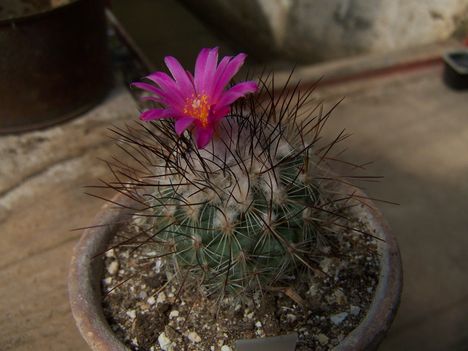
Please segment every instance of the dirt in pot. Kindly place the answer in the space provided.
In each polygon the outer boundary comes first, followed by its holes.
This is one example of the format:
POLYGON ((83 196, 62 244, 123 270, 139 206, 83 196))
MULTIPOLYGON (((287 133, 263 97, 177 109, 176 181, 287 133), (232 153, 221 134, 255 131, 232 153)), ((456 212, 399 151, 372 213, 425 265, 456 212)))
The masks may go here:
MULTIPOLYGON (((175 279, 169 279, 164 271, 164 261, 152 258, 156 254, 150 245, 139 245, 134 243, 143 241, 136 236, 135 227, 131 224, 123 227, 108 247, 115 247, 107 251, 105 259, 106 272, 102 283, 104 312, 112 328, 118 336, 131 350, 140 351, 173 350, 234 351, 235 340, 288 334, 294 331, 298 333, 299 339, 296 350, 328 350, 336 345, 359 324, 365 315, 373 296, 380 271, 375 239, 355 232, 344 232, 327 239, 323 246, 324 257, 319 259, 319 273, 314 274, 303 272, 292 278, 290 288, 272 291, 244 300, 225 298, 219 303, 192 289, 181 289, 175 279)), ((366 229, 356 221, 354 228, 366 229)))

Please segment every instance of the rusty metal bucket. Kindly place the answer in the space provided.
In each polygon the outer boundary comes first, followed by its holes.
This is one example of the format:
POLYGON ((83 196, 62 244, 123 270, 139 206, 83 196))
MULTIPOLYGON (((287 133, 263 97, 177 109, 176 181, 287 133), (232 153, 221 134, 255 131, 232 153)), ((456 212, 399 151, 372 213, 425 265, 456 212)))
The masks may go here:
POLYGON ((24 131, 48 126, 79 115, 94 106, 105 96, 111 86, 112 76, 109 51, 107 47, 105 8, 103 0, 8 0, 0 3, 0 134, 24 131), (29 11, 22 13, 17 9, 20 4, 23 10, 29 6, 29 11), (48 7, 43 3, 56 4, 48 7))

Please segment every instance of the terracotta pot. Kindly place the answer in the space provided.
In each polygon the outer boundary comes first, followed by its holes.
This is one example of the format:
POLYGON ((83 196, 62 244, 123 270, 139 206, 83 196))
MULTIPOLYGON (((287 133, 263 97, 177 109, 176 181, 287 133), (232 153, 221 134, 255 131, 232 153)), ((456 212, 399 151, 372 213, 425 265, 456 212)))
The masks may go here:
MULTIPOLYGON (((86 230, 74 250, 69 277, 69 295, 72 312, 78 327, 84 339, 94 351, 122 351, 128 349, 112 332, 103 314, 101 303, 101 293, 100 282, 103 276, 104 267, 102 254, 118 228, 118 224, 126 221, 131 214, 130 210, 112 205, 106 204, 98 214, 93 223, 94 227, 86 230)), ((379 251, 381 259, 381 266, 380 279, 374 297, 367 314, 358 327, 351 332, 334 350, 375 350, 383 339, 393 320, 399 304, 402 286, 402 269, 399 251, 397 243, 382 215, 372 202, 367 200, 366 205, 356 206, 352 213, 370 226, 376 235, 385 241, 379 242, 379 251)), ((117 195, 113 201, 126 205, 132 205, 131 201, 122 195, 117 195)), ((356 195, 365 196, 360 190, 348 186, 345 191, 356 195)))

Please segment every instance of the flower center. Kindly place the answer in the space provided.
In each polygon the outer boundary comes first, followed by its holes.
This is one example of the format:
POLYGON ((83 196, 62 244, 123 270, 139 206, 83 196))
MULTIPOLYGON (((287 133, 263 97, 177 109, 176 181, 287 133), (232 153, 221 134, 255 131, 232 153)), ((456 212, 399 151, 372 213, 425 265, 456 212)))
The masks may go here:
POLYGON ((209 111, 211 106, 208 102, 208 96, 204 94, 200 94, 196 95, 193 94, 191 98, 187 98, 185 104, 183 112, 187 115, 195 118, 199 120, 203 128, 208 125, 208 119, 209 111))

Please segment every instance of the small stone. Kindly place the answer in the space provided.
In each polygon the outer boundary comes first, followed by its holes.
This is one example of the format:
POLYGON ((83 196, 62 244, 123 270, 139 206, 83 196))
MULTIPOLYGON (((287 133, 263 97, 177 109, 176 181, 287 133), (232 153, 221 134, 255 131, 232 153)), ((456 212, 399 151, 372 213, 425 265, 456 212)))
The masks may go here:
POLYGON ((347 299, 345 294, 344 294, 342 290, 338 289, 336 290, 335 290, 334 294, 336 302, 337 303, 341 305, 343 305, 347 303, 347 299))
POLYGON ((225 345, 224 344, 221 348, 221 351, 232 351, 232 350, 229 346, 225 345))
POLYGON ((154 297, 155 296, 152 296, 147 299, 147 303, 150 305, 154 305, 154 304, 156 301, 154 297))
POLYGON ((126 310, 126 314, 131 320, 132 318, 132 320, 136 318, 136 311, 134 310, 128 310, 127 312, 126 310))
POLYGON ((147 304, 143 302, 139 302, 138 304, 137 302, 137 305, 140 309, 142 311, 146 311, 148 310, 150 306, 147 304))
POLYGON ((201 341, 201 337, 195 332, 191 332, 188 334, 188 338, 191 342, 196 343, 202 342, 201 341))
POLYGON ((286 315, 286 319, 290 322, 293 322, 297 320, 297 319, 296 315, 289 313, 286 315))
POLYGON ((103 280, 104 285, 108 285, 107 286, 112 284, 113 279, 112 277, 108 277, 104 279, 103 280))
POLYGON ((139 346, 138 343, 138 342, 137 338, 133 338, 132 341, 131 341, 134 346, 139 346))
POLYGON ((262 328, 262 323, 259 321, 258 320, 255 324, 256 327, 258 328, 262 328))
POLYGON ((355 316, 359 315, 359 314, 361 310, 361 308, 357 306, 351 305, 350 308, 350 313, 355 316))
POLYGON ((175 318, 179 316, 179 311, 175 310, 174 310, 170 312, 169 317, 170 319, 175 318))
POLYGON ((329 339, 325 334, 321 333, 319 334, 318 334, 316 338, 317 338, 318 342, 323 346, 328 344, 329 340, 329 339))
POLYGON ((325 258, 323 258, 320 263, 320 267, 325 273, 329 273, 333 260, 327 257, 325 258))
POLYGON ((159 303, 164 303, 166 300, 166 296, 164 292, 162 292, 158 294, 156 302, 159 303))
POLYGON ((317 287, 315 285, 311 285, 308 291, 307 290, 307 294, 311 296, 315 296, 316 295, 318 291, 317 292, 317 287))
POLYGON ((330 321, 331 320, 333 324, 338 325, 340 324, 347 318, 348 314, 347 312, 340 312, 342 313, 335 314, 330 317, 330 321))
POLYGON ((114 275, 118 272, 119 266, 119 265, 118 261, 114 260, 108 265, 107 270, 110 275, 114 275))
POLYGON ((249 313, 245 316, 249 319, 252 319, 254 315, 254 312, 250 312, 252 313, 249 313))
POLYGON ((105 253, 105 255, 107 258, 111 258, 115 257, 115 253, 114 249, 109 249, 111 250, 107 250, 105 253))
POLYGON ((164 332, 159 335, 158 340, 160 346, 163 351, 172 351, 173 349, 172 345, 172 341, 166 336, 164 332))

